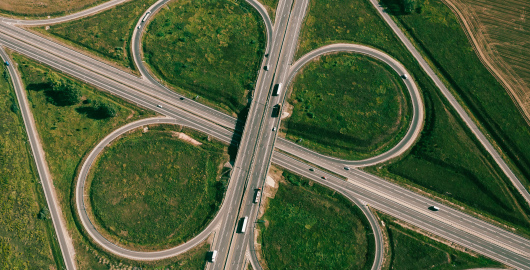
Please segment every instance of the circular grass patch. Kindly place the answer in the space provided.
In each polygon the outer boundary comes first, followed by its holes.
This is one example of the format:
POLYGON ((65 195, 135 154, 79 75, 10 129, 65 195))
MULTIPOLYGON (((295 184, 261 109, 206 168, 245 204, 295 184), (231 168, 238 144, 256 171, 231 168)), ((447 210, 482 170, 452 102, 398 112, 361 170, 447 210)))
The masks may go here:
POLYGON ((374 238, 370 235, 372 231, 368 221, 360 209, 345 197, 331 190, 288 172, 284 172, 283 176, 291 183, 280 182, 278 190, 273 198, 269 199, 268 206, 263 217, 264 223, 259 223, 262 255, 270 269, 297 269, 365 269, 373 263, 374 249, 374 238))
POLYGON ((411 119, 410 114, 410 97, 404 84, 398 74, 385 64, 367 56, 343 53, 324 56, 306 65, 300 74, 295 77, 289 102, 293 107, 292 116, 284 122, 283 128, 287 138, 321 153, 341 158, 353 160, 362 159, 380 154, 390 149, 405 135, 411 119))
POLYGON ((102 234, 118 241, 125 246, 142 249, 159 249, 177 245, 191 238, 202 230, 214 216, 218 209, 224 192, 222 181, 217 180, 224 157, 225 146, 192 136, 200 145, 194 145, 181 139, 174 130, 151 130, 146 133, 138 131, 121 138, 114 142, 103 152, 94 166, 89 177, 90 185, 89 190, 90 202, 96 222, 102 234))

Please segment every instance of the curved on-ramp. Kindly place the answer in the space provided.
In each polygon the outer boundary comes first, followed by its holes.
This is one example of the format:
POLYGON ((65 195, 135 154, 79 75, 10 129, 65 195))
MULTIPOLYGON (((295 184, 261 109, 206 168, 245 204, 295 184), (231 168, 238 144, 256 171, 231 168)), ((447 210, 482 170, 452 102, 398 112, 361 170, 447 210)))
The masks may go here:
POLYGON ((384 162, 401 155, 411 148, 417 139, 423 126, 424 116, 424 106, 422 98, 417 86, 410 75, 402 64, 387 54, 376 49, 366 46, 354 44, 341 43, 324 46, 310 52, 303 56, 292 65, 288 75, 287 86, 291 83, 299 70, 309 62, 318 57, 325 54, 345 52, 363 54, 381 61, 391 67, 395 72, 401 76, 406 74, 408 78, 403 80, 410 95, 412 106, 412 119, 407 132, 403 138, 392 148, 388 151, 376 156, 361 160, 346 160, 327 156, 300 146, 287 140, 280 142, 280 145, 289 145, 289 147, 297 149, 302 152, 311 152, 312 155, 317 157, 321 161, 328 161, 356 167, 362 167, 369 166, 384 162))
MULTIPOLYGON (((204 241, 217 227, 225 212, 226 204, 223 204, 214 218, 202 232, 187 242, 178 246, 168 249, 160 251, 143 252, 131 250, 117 245, 109 241, 98 232, 87 214, 85 204, 86 197, 84 188, 90 168, 98 156, 105 148, 110 143, 124 134, 130 131, 146 125, 163 124, 186 125, 176 119, 165 117, 154 117, 140 120, 130 123, 113 131, 99 142, 88 155, 83 164, 76 183, 75 196, 76 207, 78 216, 85 230, 95 243, 114 254, 128 259, 148 261, 153 260, 158 260, 173 257, 185 252, 204 241)), ((383 240, 380 227, 372 212, 362 203, 349 193, 339 190, 338 192, 350 200, 360 208, 366 216, 374 233, 376 255, 372 269, 379 269, 382 262, 383 246, 383 240)), ((216 138, 226 143, 230 142, 230 136, 216 138)), ((252 264, 257 269, 261 269, 256 259, 252 264)), ((199 131, 209 133, 208 128, 199 128, 199 131)), ((251 257, 255 258, 254 249, 251 249, 251 257)), ((327 186, 325 182, 323 184, 327 186)))
MULTIPOLYGON (((185 124, 174 118, 162 117, 156 117, 136 121, 128 124, 113 131, 98 143, 89 154, 83 163, 76 183, 75 196, 76 207, 78 216, 85 230, 95 243, 99 245, 113 254, 126 258, 134 260, 158 260, 172 257, 180 254, 192 248, 206 239, 215 228, 223 217, 225 204, 222 205, 215 217, 202 232, 187 242, 176 247, 160 251, 145 252, 130 250, 117 245, 109 241, 98 232, 89 217, 85 209, 86 198, 84 189, 86 181, 90 168, 98 156, 104 149, 107 145, 122 135, 130 131, 146 125, 159 124, 172 124, 185 126, 185 124)), ((231 137, 216 138, 226 143, 230 142, 231 137)), ((201 129, 202 132, 207 132, 207 129, 201 129)))
POLYGON ((103 11, 125 2, 129 1, 131 0, 113 0, 106 2, 84 10, 71 14, 55 18, 45 19, 28 20, 24 19, 16 19, 10 18, 0 17, 0 22, 2 22, 17 25, 32 26, 47 25, 60 23, 77 19, 83 17, 89 16, 103 11))

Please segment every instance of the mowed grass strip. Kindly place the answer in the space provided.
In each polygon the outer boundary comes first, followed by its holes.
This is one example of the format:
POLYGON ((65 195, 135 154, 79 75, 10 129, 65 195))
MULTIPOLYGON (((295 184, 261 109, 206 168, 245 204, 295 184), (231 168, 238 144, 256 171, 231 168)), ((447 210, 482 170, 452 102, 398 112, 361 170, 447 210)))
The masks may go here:
MULTIPOLYGON (((522 198, 489 155, 477 141, 444 98, 436 87, 413 59, 408 51, 379 16, 368 0, 344 1, 340 0, 324 4, 319 1, 310 1, 310 8, 308 16, 304 23, 298 55, 328 43, 347 42, 364 44, 381 49, 397 59, 410 71, 423 94, 426 105, 426 129, 436 129, 440 131, 435 134, 424 131, 420 140, 430 141, 428 145, 412 159, 421 162, 421 166, 406 166, 400 161, 392 168, 392 172, 402 172, 401 177, 395 173, 389 174, 383 170, 370 170, 373 172, 403 184, 417 187, 457 204, 464 205, 470 203, 474 208, 465 207, 471 212, 476 212, 505 224, 504 217, 511 215, 510 224, 523 231, 527 231, 528 223, 525 217, 529 212, 522 198), (480 204, 474 203, 475 199, 485 202, 493 200, 498 202, 480 204), (450 174, 458 177, 442 178, 438 176, 450 174), (504 204, 508 210, 504 213, 504 204), (399 170, 397 166, 405 166, 399 170), (463 188, 473 186, 473 189, 463 188), (491 193, 495 194, 489 199, 491 193), (328 10, 336 10, 336 13, 328 10)), ((453 47, 461 50, 444 50, 449 54, 455 52, 467 51, 472 53, 470 48, 453 47)), ((470 67, 462 70, 461 74, 473 74, 474 70, 481 67, 470 67)), ((425 20, 448 22, 444 17, 426 17, 425 20)), ((432 27, 430 34, 434 35, 445 30, 432 27)), ((526 125, 514 126, 510 126, 524 133, 526 125)), ((445 40, 440 39, 437 46, 443 46, 450 37, 446 36, 445 40)), ((453 31, 462 31, 458 25, 451 25, 453 31)), ((518 144, 524 143, 525 139, 521 139, 518 144)), ((430 31, 427 26, 424 31, 430 31)))
POLYGON ((63 261, 58 244, 55 240, 55 232, 49 215, 38 217, 39 212, 47 206, 44 195, 36 170, 21 114, 8 71, 1 64, 0 71, 3 75, 0 79, 0 142, 0 269, 24 269, 30 267, 34 269, 41 269, 58 268, 63 266, 63 261))
POLYGON ((54 37, 73 45, 87 50, 99 56, 116 63, 121 66, 134 70, 136 69, 130 52, 130 44, 132 32, 136 23, 140 17, 156 0, 132 0, 103 12, 92 16, 69 22, 52 25, 46 31, 47 26, 32 28, 40 33, 54 37))
POLYGON ((380 61, 365 56, 346 53, 340 53, 323 56, 307 65, 295 79, 292 88, 292 93, 288 102, 294 106, 292 116, 282 123, 285 128, 286 138, 324 154, 351 160, 365 158, 379 154, 389 149, 397 143, 406 132, 410 123, 410 97, 405 86, 397 73, 380 61))
POLYGON ((224 194, 222 183, 217 179, 223 162, 227 161, 226 147, 219 143, 199 139, 195 142, 203 145, 195 145, 177 138, 181 129, 175 126, 164 130, 153 130, 146 133, 140 130, 119 139, 106 148, 94 165, 91 176, 90 199, 95 217, 102 227, 126 246, 129 242, 133 246, 158 248, 175 246, 190 239, 202 230, 214 216, 217 211, 224 194))
MULTIPOLYGON (((456 17, 448 7, 439 1, 421 1, 417 5, 421 8, 421 12, 416 11, 407 15, 402 15, 398 12, 390 11, 396 13, 394 18, 414 41, 417 46, 430 61, 434 67, 445 79, 449 88, 476 119, 490 137, 506 156, 509 164, 529 191, 530 189, 530 144, 528 140, 530 136, 530 128, 506 91, 483 65, 470 44, 456 17)), ((395 0, 387 0, 390 6, 395 0)))
POLYGON ((177 91, 194 98, 198 95, 198 101, 211 105, 230 113, 241 113, 247 105, 248 92, 255 89, 255 84, 265 45, 265 29, 260 15, 249 5, 243 1, 235 2, 224 0, 187 0, 172 2, 157 14, 149 25, 147 33, 144 37, 143 48, 146 61, 160 78, 175 86, 177 91))
POLYGON ((288 172, 282 174, 288 182, 280 182, 278 190, 273 199, 268 199, 268 206, 263 217, 264 223, 259 223, 262 255, 265 260, 269 269, 370 269, 373 262, 374 248, 373 236, 371 236, 371 227, 360 209, 341 195, 288 172))
POLYGON ((422 233, 417 229, 408 225, 404 225, 393 218, 382 213, 378 214, 385 225, 382 227, 383 233, 387 236, 388 244, 387 255, 389 259, 388 266, 382 269, 402 269, 415 270, 434 269, 438 270, 449 269, 470 269, 484 267, 494 267, 503 268, 502 264, 480 255, 464 252, 462 247, 455 248, 429 237, 422 233))
POLYGON ((67 13, 71 13, 85 9, 91 6, 109 1, 110 0, 41 0, 37 1, 31 0, 2 0, 0 3, 0 13, 21 16, 37 17, 66 15, 67 13))
MULTIPOLYGON (((40 138, 43 146, 49 168, 53 178, 54 187, 62 209, 68 231, 73 240, 79 269, 92 269, 88 264, 92 262, 98 262, 103 255, 95 255, 102 253, 83 236, 79 230, 82 226, 74 221, 74 208, 70 207, 73 201, 72 192, 75 183, 77 170, 81 163, 82 159, 94 145, 113 130, 125 124, 155 114, 134 106, 96 89, 85 85, 78 81, 73 80, 80 88, 84 100, 100 101, 113 104, 116 108, 117 113, 115 117, 101 119, 92 117, 92 103, 85 104, 81 103, 70 106, 56 106, 49 102, 46 92, 51 89, 46 74, 54 72, 49 68, 18 54, 12 54, 14 62, 18 63, 18 68, 24 84, 40 138)), ((59 74, 60 78, 66 78, 59 74)))

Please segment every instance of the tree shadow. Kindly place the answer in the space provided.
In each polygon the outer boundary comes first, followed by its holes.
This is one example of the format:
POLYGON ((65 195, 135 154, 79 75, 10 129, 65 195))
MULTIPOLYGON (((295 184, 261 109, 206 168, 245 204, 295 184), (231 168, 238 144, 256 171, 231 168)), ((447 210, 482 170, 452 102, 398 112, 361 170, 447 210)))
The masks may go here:
POLYGON ((93 107, 79 107, 75 109, 78 113, 86 115, 89 118, 95 120, 100 120, 105 119, 110 117, 108 116, 100 110, 97 109, 93 107))
POLYGON ((38 92, 44 90, 51 90, 52 88, 52 86, 48 83, 31 83, 27 85, 26 89, 29 91, 29 90, 38 92))
POLYGON ((405 15, 409 14, 405 12, 403 4, 403 0, 380 0, 380 3, 386 13, 393 15, 399 16, 400 15, 405 15))

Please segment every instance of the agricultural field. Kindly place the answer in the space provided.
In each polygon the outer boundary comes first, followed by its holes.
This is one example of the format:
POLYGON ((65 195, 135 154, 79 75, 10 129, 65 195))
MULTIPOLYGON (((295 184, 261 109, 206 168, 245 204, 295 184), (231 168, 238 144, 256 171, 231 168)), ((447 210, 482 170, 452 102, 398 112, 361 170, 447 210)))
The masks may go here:
POLYGON ((211 1, 207 0, 195 1, 188 0, 172 2, 155 16, 148 27, 148 31, 144 38, 143 46, 145 59, 157 76, 176 87, 176 91, 194 98, 201 102, 232 114, 238 114, 244 111, 248 103, 249 91, 254 90, 257 77, 265 46, 265 31, 261 16, 249 5, 243 1, 239 2, 234 2, 227 0, 211 1))
POLYGON ((224 185, 218 179, 222 166, 228 159, 225 146, 217 142, 209 142, 206 135, 190 136, 190 143, 178 137, 182 134, 188 135, 179 126, 154 126, 148 131, 137 130, 113 142, 98 158, 89 177, 90 202, 97 225, 121 244, 130 248, 153 249, 163 249, 176 246, 192 238, 206 227, 218 210, 224 194, 224 185))
POLYGON ((5 14, 19 16, 35 17, 58 16, 79 11, 86 8, 109 1, 110 0, 41 0, 37 1, 33 0, 2 0, 0 3, 0 14, 5 14))
POLYGON ((387 215, 380 213, 378 214, 385 225, 382 227, 383 233, 388 242, 388 254, 385 255, 390 259, 383 268, 384 270, 391 269, 402 269, 413 270, 434 269, 438 270, 447 269, 469 269, 487 267, 495 267, 502 268, 503 265, 488 258, 475 254, 465 252, 463 247, 448 246, 446 240, 442 243, 422 233, 418 229, 406 224, 402 223, 387 215))
MULTIPOLYGON (((428 77, 421 70, 408 51, 394 35, 377 13, 368 0, 359 0, 354 2, 336 1, 323 6, 317 1, 311 1, 308 15, 302 29, 302 38, 297 55, 301 55, 322 45, 341 42, 365 44, 382 50, 394 57, 407 67, 423 94, 426 105, 426 127, 415 149, 400 161, 394 163, 366 169, 406 186, 421 189, 453 203, 464 206, 470 212, 478 212, 484 216, 505 223, 504 218, 508 219, 512 226, 517 227, 520 232, 528 234, 528 222, 527 218, 529 211, 522 198, 509 181, 468 129, 459 119, 457 115, 428 77), (476 198, 489 203, 480 205, 473 202, 471 198, 476 198), (329 19, 329 14, 334 14, 333 19, 329 19), (367 23, 357 26, 359 21, 367 23), (328 32, 324 29, 337 29, 328 32), (438 181, 427 181, 434 178, 438 181), (337 13, 330 12, 337 9, 337 13)), ((433 21, 449 22, 452 16, 450 11, 444 15, 425 18, 423 24, 430 25, 430 33, 453 31, 447 36, 436 41, 432 48, 443 45, 460 34, 468 49, 451 44, 446 47, 444 52, 449 55, 453 53, 466 53, 452 58, 456 61, 470 55, 476 57, 470 63, 480 64, 456 20, 448 28, 438 29, 429 23, 429 18, 433 21)), ((514 132, 505 132, 502 136, 510 136, 514 141, 519 138, 516 146, 526 150, 530 145, 523 145, 525 141, 527 126, 517 119, 519 115, 505 91, 500 87, 501 97, 497 97, 499 91, 482 93, 488 99, 494 95, 500 103, 507 100, 510 104, 503 104, 508 108, 512 107, 515 113, 505 117, 519 124, 505 125, 514 132)), ((530 151, 519 151, 514 147, 506 148, 522 158, 530 154, 530 151)), ((482 85, 492 81, 494 87, 496 82, 488 72, 488 76, 476 84, 482 85)), ((472 72, 486 68, 474 65, 461 69, 472 72)), ((483 113, 490 112, 494 109, 505 110, 493 105, 489 107, 481 107, 483 113)), ((522 159, 510 158, 512 162, 519 164, 530 164, 522 159)), ((427 15, 426 7, 422 14, 403 16, 409 18, 427 15)), ((459 72, 459 77, 470 73, 459 72)), ((492 88, 487 85, 483 92, 492 88)), ((462 64, 455 62, 452 66, 462 64)), ((442 5, 441 10, 448 8, 442 5)))
POLYGON ((445 2, 457 15, 473 46, 477 53, 489 69, 495 73, 505 81, 505 86, 526 115, 530 119, 530 22, 527 18, 530 11, 530 2, 525 0, 503 0, 491 1, 469 0, 445 0, 445 2))
POLYGON ((53 95, 50 95, 50 77, 56 77, 67 80, 64 76, 53 72, 52 70, 18 54, 12 54, 13 60, 17 63, 24 84, 26 88, 30 106, 31 106, 36 125, 46 156, 47 161, 53 180, 59 202, 63 210, 63 215, 66 221, 66 226, 72 238, 76 252, 77 261, 79 269, 92 269, 87 264, 100 261, 94 254, 100 254, 88 240, 82 236, 75 222, 70 202, 72 201, 72 189, 75 182, 76 173, 83 157, 94 145, 111 131, 125 124, 154 114, 129 104, 119 99, 74 80, 70 80, 80 92, 82 101, 74 105, 54 105, 53 95), (114 117, 100 118, 96 112, 95 103, 103 103, 110 104, 116 109, 114 117))
POLYGON ((501 150, 508 163, 525 186, 530 190, 530 146, 527 142, 530 135, 530 127, 504 88, 486 68, 477 56, 467 37, 458 22, 457 18, 447 6, 440 2, 434 1, 419 1, 420 8, 410 14, 393 16, 399 25, 403 28, 431 64, 443 77, 449 88, 476 119, 478 123, 501 150))
POLYGON ((268 269, 290 269, 295 265, 297 269, 370 269, 373 261, 374 251, 374 241, 369 224, 361 210, 350 201, 338 194, 308 180, 284 171, 283 176, 287 182, 280 182, 279 187, 273 199, 268 199, 268 206, 263 217, 264 223, 260 223, 260 236, 258 241, 261 242, 262 257, 266 262, 268 269))
POLYGON ((294 79, 291 96, 287 102, 294 106, 292 116, 282 123, 286 138, 324 154, 350 160, 371 157, 386 151, 398 143, 406 132, 410 122, 410 116, 411 106, 409 101, 410 97, 404 84, 398 74, 385 64, 365 56, 346 53, 326 55, 306 65, 301 73, 294 79))
POLYGON ((119 66, 134 70, 136 69, 130 54, 131 38, 132 32, 137 22, 146 9, 153 4, 157 0, 132 0, 105 11, 92 16, 69 22, 52 25, 47 30, 45 26, 32 28, 42 34, 56 38, 66 43, 93 53, 98 56, 118 64, 119 66))
POLYGON ((55 239, 55 233, 51 219, 47 210, 47 205, 41 185, 36 171, 24 125, 10 77, 6 69, 1 64, 0 71, 4 75, 0 80, 0 131, 0 269, 56 269, 63 266, 63 260, 59 246, 55 239))

